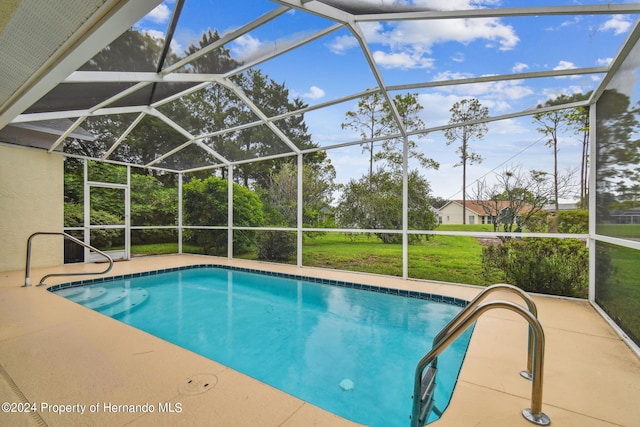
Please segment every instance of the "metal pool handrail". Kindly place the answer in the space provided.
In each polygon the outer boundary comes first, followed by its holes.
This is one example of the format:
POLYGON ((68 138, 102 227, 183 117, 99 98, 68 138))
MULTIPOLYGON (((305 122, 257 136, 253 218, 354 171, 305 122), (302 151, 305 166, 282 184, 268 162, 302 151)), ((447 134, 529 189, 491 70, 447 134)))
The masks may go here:
MULTIPOLYGON (((507 284, 495 284, 486 288, 480 293, 461 311, 444 327, 434 339, 433 347, 462 319, 477 306, 487 297, 491 294, 498 291, 505 291, 514 293, 518 295, 523 299, 532 315, 537 318, 537 307, 535 303, 528 294, 521 289, 515 286, 507 284)), ((528 349, 527 370, 520 373, 524 378, 531 379, 533 362, 533 332, 530 326, 528 338, 528 349)), ((437 358, 432 366, 437 367, 437 358)))
POLYGON ((64 232, 36 232, 29 237, 27 243, 26 263, 25 274, 25 282, 23 287, 30 287, 30 273, 31 251, 31 243, 34 236, 41 235, 61 235, 66 239, 74 242, 99 254, 103 256, 108 260, 109 264, 106 270, 99 272, 66 273, 54 273, 46 275, 42 278, 37 286, 41 286, 45 284, 44 281, 50 277, 61 276, 72 276, 96 274, 105 274, 111 270, 113 266, 113 259, 107 254, 64 232))
POLYGON ((437 357, 444 350, 475 321, 485 312, 492 309, 501 308, 508 309, 521 315, 529 324, 533 332, 534 345, 532 380, 531 408, 523 409, 522 414, 527 420, 535 424, 545 426, 550 424, 550 418, 542 412, 542 400, 545 340, 542 327, 535 316, 521 306, 509 301, 496 300, 479 305, 467 316, 450 329, 418 363, 415 375, 412 413, 411 420, 412 427, 422 426, 429 413, 421 414, 423 401, 422 384, 423 372, 437 357))

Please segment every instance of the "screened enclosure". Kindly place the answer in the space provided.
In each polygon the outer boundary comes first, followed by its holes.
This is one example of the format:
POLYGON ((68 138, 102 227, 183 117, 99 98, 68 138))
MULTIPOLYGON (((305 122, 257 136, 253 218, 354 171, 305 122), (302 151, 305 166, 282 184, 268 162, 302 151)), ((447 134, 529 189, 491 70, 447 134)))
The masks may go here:
MULTIPOLYGON (((386 274, 407 278, 485 285, 524 274, 519 267, 532 262, 554 273, 540 280, 568 285, 530 290, 592 299, 638 344, 640 335, 640 291, 637 265, 640 212, 637 76, 638 3, 547 1, 529 7, 518 1, 344 1, 340 0, 235 2, 191 0, 120 2, 66 0, 55 6, 23 1, 6 21, 0 40, 4 60, 0 141, 65 156, 65 231, 121 258, 157 253, 194 253, 386 274), (38 18, 43 34, 29 33, 38 18)), ((90 254, 66 248, 66 262, 91 261, 90 254)))

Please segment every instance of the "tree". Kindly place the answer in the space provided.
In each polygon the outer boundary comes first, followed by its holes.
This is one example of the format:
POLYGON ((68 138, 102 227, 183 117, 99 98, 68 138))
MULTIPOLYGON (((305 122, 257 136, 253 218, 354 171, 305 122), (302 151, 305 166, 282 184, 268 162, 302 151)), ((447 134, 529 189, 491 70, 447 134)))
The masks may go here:
MULTIPOLYGON (((206 179, 194 179, 183 186, 184 214, 185 224, 196 226, 206 226, 227 225, 228 219, 228 202, 227 197, 228 181, 213 176, 206 179)), ((247 188, 233 183, 233 222, 234 226, 257 227, 264 225, 264 216, 262 203, 257 195, 247 188)), ((224 254, 227 243, 226 233, 221 233, 216 230, 205 230, 200 232, 193 232, 190 237, 191 242, 203 248, 204 254, 224 254)), ((255 245, 255 231, 244 231, 240 233, 234 233, 233 240, 234 250, 241 252, 255 245)))
MULTIPOLYGON (((418 113, 423 110, 423 106, 419 103, 417 94, 408 93, 405 95, 398 94, 393 99, 394 104, 402 122, 401 124, 407 132, 423 129, 425 126, 418 113)), ((390 138, 383 141, 381 149, 373 158, 377 161, 383 161, 388 168, 397 173, 401 173, 403 165, 403 148, 404 138, 390 138)), ((408 157, 417 161, 422 168, 426 169, 430 168, 439 169, 439 163, 428 157, 418 150, 417 143, 411 139, 407 139, 408 157)), ((389 134, 400 134, 399 125, 392 119, 393 115, 386 103, 384 109, 386 111, 387 117, 386 121, 390 123, 388 130, 389 134)), ((419 133, 418 138, 423 137, 419 133)))
MULTIPOLYGON (((266 188, 260 188, 259 192, 263 202, 268 224, 275 225, 293 227, 297 226, 298 177, 297 168, 289 163, 285 163, 277 170, 273 172, 266 188)), ((302 193, 303 226, 312 227, 317 223, 322 211, 330 208, 333 197, 333 193, 338 187, 334 182, 336 174, 333 166, 329 161, 322 164, 303 164, 302 179, 302 193)))
POLYGON ((357 111, 348 111, 346 114, 346 121, 341 124, 342 129, 349 128, 358 132, 363 140, 369 139, 369 143, 363 143, 362 148, 363 152, 369 151, 369 178, 371 179, 373 175, 374 155, 374 139, 386 134, 391 125, 392 121, 389 116, 389 109, 385 107, 385 100, 379 92, 374 93, 363 97, 359 100, 357 111))
MULTIPOLYGON (((203 88, 157 107, 160 112, 195 136, 209 135, 163 159, 157 166, 180 170, 189 169, 219 163, 219 159, 198 144, 204 144, 226 159, 235 161, 292 151, 267 125, 250 126, 232 132, 220 133, 220 131, 256 122, 258 117, 229 86, 213 83, 203 88)), ((157 71, 163 47, 162 41, 135 30, 130 30, 84 65, 83 70, 116 70, 157 71), (135 64, 121 63, 134 60, 135 64)), ((127 136, 127 142, 110 154, 109 159, 144 165, 157 160, 159 156, 171 151, 185 143, 185 137, 159 117, 146 115, 127 136)), ((289 92, 284 83, 276 83, 259 69, 254 68, 230 78, 230 86, 234 84, 267 116, 276 116, 307 107, 300 98, 290 99, 289 92)), ((83 124, 97 139, 89 144, 78 139, 65 143, 65 151, 97 158, 102 157, 134 119, 134 115, 90 117, 83 124)), ((266 188, 271 173, 285 163, 291 162, 291 158, 276 158, 260 162, 239 164, 233 178, 246 186, 258 185, 266 188)), ((186 64, 183 72, 192 72, 222 74, 240 65, 224 47, 220 47, 186 64)), ((274 123, 295 146, 302 150, 318 147, 312 140, 302 114, 287 116, 274 123)), ((193 87, 199 83, 163 83, 150 86, 148 93, 140 91, 130 97, 136 102, 150 104, 159 97, 179 93, 193 87)), ((189 46, 183 53, 188 56, 221 39, 218 32, 209 30, 203 33, 199 41, 189 46)), ((321 163, 326 161, 326 153, 315 153, 304 157, 306 163, 321 163)), ((175 53, 170 51, 165 62, 174 63, 179 59, 175 53)), ((148 173, 161 177, 159 173, 149 169, 148 173)), ((196 173, 200 178, 211 171, 196 173)))
POLYGON ((431 204, 433 208, 439 209, 445 206, 449 201, 450 200, 445 199, 445 198, 437 196, 433 196, 435 197, 431 197, 431 204))
MULTIPOLYGON (((587 208, 588 204, 587 198, 588 196, 588 174, 589 152, 589 141, 590 129, 589 122, 590 110, 588 106, 577 107, 567 111, 566 116, 568 127, 574 131, 574 134, 581 136, 581 146, 580 187, 580 203, 582 208, 587 208)), ((570 97, 577 101, 588 99, 592 95, 592 90, 586 94, 575 94, 570 97)))
POLYGON ((640 112, 640 108, 637 104, 632 106, 629 96, 614 90, 606 90, 599 99, 596 110, 596 120, 598 140, 596 147, 596 177, 598 208, 597 212, 598 222, 602 222, 608 215, 613 206, 619 202, 618 198, 625 182, 636 182, 640 180, 638 177, 640 160, 640 140, 632 137, 637 134, 638 124, 637 116, 640 112))
MULTIPOLYGON (((512 232, 514 225, 526 225, 530 219, 535 217, 536 213, 542 210, 553 198, 555 191, 554 183, 546 172, 531 170, 527 173, 523 172, 520 167, 505 168, 497 177, 494 185, 488 185, 486 180, 479 181, 474 196, 486 214, 495 217, 494 226, 494 231, 498 231, 499 227, 503 226, 505 232, 512 232)), ((572 175, 561 176, 560 182, 564 184, 571 181, 572 175)))
MULTIPOLYGON (((373 176, 374 163, 380 161, 397 173, 401 173, 403 162, 403 148, 404 138, 389 138, 384 140, 378 152, 374 152, 374 139, 389 135, 400 135, 402 126, 406 131, 412 131, 424 128, 424 123, 418 114, 423 110, 423 106, 419 103, 417 94, 408 93, 404 95, 398 93, 393 99, 394 105, 401 119, 401 123, 396 122, 390 107, 378 92, 364 97, 359 102, 357 111, 347 111, 346 116, 346 121, 341 125, 343 129, 350 128, 359 132, 361 137, 370 141, 363 145, 363 152, 369 151, 369 179, 373 176)), ((408 143, 408 157, 415 160, 424 168, 438 168, 439 164, 432 159, 428 158, 417 149, 417 143, 409 138, 408 143)))
MULTIPOLYGON (((78 69, 81 71, 125 71, 148 72, 155 72, 157 68, 161 55, 164 42, 161 38, 156 38, 147 33, 141 32, 134 29, 129 29, 97 54, 85 64, 78 69)), ((174 54, 170 51, 169 58, 175 62, 177 60, 174 54)))
MULTIPOLYGON (((346 228, 381 229, 402 230, 402 177, 380 168, 370 178, 364 174, 359 180, 353 179, 345 186, 335 211, 337 221, 340 226, 346 228)), ((434 229, 437 225, 437 219, 435 213, 431 210, 429 197, 430 189, 428 182, 414 169, 409 174, 409 192, 408 196, 409 204, 409 220, 410 228, 427 230, 434 229)), ((374 233, 379 238, 385 243, 399 243, 403 240, 400 233, 383 233, 374 233)), ((410 235, 410 241, 420 240, 416 235, 410 235)))
MULTIPOLYGON (((554 163, 553 172, 555 193, 554 197, 555 211, 556 217, 559 210, 559 205, 560 177, 558 167, 558 148, 559 134, 566 129, 572 128, 577 132, 583 132, 583 141, 581 165, 581 189, 586 189, 586 165, 588 153, 588 113, 586 110, 564 109, 566 110, 556 110, 543 113, 537 113, 533 115, 534 123, 539 126, 537 130, 543 134, 548 138, 545 144, 552 148, 554 163)), ((585 99, 587 95, 579 94, 575 94, 570 96, 563 94, 552 100, 547 100, 544 105, 538 105, 538 108, 560 105, 578 101, 585 99)))
MULTIPOLYGON (((369 172, 359 180, 353 179, 345 186, 335 213, 337 222, 342 226, 354 228, 383 229, 402 230, 402 200, 403 188, 404 144, 407 144, 408 157, 417 161, 422 168, 439 167, 438 163, 428 158, 418 150, 415 141, 399 136, 402 128, 408 131, 416 131, 425 127, 418 113, 424 108, 419 104, 417 94, 396 95, 393 99, 395 108, 400 117, 400 123, 395 120, 392 110, 378 92, 362 98, 358 104, 358 110, 347 112, 346 122, 342 124, 342 128, 351 128, 360 132, 361 138, 370 140, 362 151, 369 151, 369 172), (390 136, 381 143, 381 150, 374 154, 374 139, 380 139, 386 135, 390 136), (376 161, 382 163, 375 172, 373 166, 376 161)), ((437 225, 437 218, 430 208, 429 194, 430 190, 427 180, 415 169, 408 172, 409 228, 432 229, 437 225)), ((398 243, 402 238, 401 234, 375 233, 384 243, 398 243)), ((410 240, 419 239, 412 235, 410 240)))
MULTIPOLYGON (((223 74, 237 67, 240 63, 231 57, 230 50, 223 47, 218 48, 209 52, 205 55, 198 58, 188 64, 185 67, 188 72, 215 74, 223 74)), ((197 45, 191 44, 185 51, 185 56, 189 56, 210 45, 218 41, 220 37, 218 30, 212 31, 209 29, 203 33, 197 45)))
POLYGON ((462 166, 463 172, 462 182, 463 214, 463 224, 466 224, 466 176, 467 166, 476 163, 481 163, 483 159, 480 155, 471 151, 469 147, 469 142, 474 139, 482 139, 488 130, 486 123, 478 121, 488 118, 489 112, 488 108, 481 105, 478 99, 474 98, 464 99, 455 103, 450 110, 452 114, 449 124, 463 124, 449 128, 445 130, 444 134, 447 139, 447 146, 456 141, 461 141, 456 151, 460 157, 460 162, 453 166, 462 166))

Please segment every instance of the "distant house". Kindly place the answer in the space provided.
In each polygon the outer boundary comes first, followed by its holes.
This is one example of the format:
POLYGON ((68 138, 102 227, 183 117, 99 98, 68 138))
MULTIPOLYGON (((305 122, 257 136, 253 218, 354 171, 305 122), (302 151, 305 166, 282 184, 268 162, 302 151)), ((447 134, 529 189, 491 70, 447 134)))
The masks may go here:
MULTIPOLYGON (((579 203, 577 202, 570 202, 568 203, 559 203, 558 208, 559 211, 563 211, 574 210, 579 209, 579 203)), ((555 204, 544 205, 543 210, 544 210, 552 214, 554 214, 555 210, 555 204)))
MULTIPOLYGON (((492 202, 487 206, 488 212, 478 200, 466 200, 466 224, 493 224, 509 206, 509 202, 505 201, 500 201, 496 203, 492 202)), ((438 217, 441 224, 463 224, 463 205, 462 200, 451 200, 439 209, 438 217)), ((532 207, 528 205, 525 208, 528 212, 532 207)))
POLYGON ((615 224, 640 224, 640 207, 633 208, 622 210, 614 210, 610 211, 608 220, 603 221, 615 224))

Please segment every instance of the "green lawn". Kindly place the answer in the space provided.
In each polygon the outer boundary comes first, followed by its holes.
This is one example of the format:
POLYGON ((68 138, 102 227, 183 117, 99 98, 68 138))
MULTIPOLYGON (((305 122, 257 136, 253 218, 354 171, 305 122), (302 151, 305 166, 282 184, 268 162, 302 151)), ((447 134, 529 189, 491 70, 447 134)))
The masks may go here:
POLYGON ((446 224, 442 224, 437 227, 435 231, 461 231, 484 232, 494 232, 493 225, 489 224, 475 224, 469 225, 471 224, 460 225, 446 224))
MULTIPOLYGON (((377 237, 359 234, 347 235, 343 233, 328 233, 322 236, 305 239, 303 250, 303 265, 396 276, 402 276, 402 244, 383 244, 377 237)), ((463 236, 432 236, 429 240, 408 246, 409 277, 413 278, 482 285, 486 285, 500 280, 499 276, 486 281, 482 276, 481 244, 476 238, 463 236)))
POLYGON ((596 297, 598 301, 614 319, 617 319, 636 341, 640 340, 640 271, 638 267, 640 260, 638 251, 628 248, 602 244, 602 247, 608 248, 608 252, 611 257, 611 262, 613 269, 606 279, 605 283, 598 283, 596 297))
MULTIPOLYGON (((303 265, 308 266, 395 276, 402 276, 402 244, 385 244, 374 235, 335 233, 328 232, 312 238, 305 236, 303 250, 303 265)), ((419 243, 409 245, 408 252, 409 278, 481 285, 486 285, 502 281, 499 276, 488 279, 483 277, 481 256, 482 246, 477 238, 464 236, 446 236, 436 235, 419 243)), ((177 253, 178 249, 177 243, 132 245, 132 254, 137 255, 168 254, 177 253)), ((438 227, 438 231, 493 231, 492 225, 450 225, 438 227)), ((201 253, 198 247, 183 244, 183 252, 188 253, 201 253)), ((236 257, 244 259, 257 259, 255 251, 244 254, 235 254, 236 257)), ((288 262, 294 264, 295 260, 288 262)))
MULTIPOLYGON (((131 253, 133 256, 140 255, 149 255, 172 254, 178 254, 178 243, 157 243, 155 244, 149 244, 131 245, 131 253)), ((199 247, 185 244, 183 244, 183 252, 188 253, 201 253, 201 249, 199 247)))
POLYGON ((625 238, 638 239, 640 238, 640 224, 597 224, 596 229, 597 233, 602 235, 625 238))

